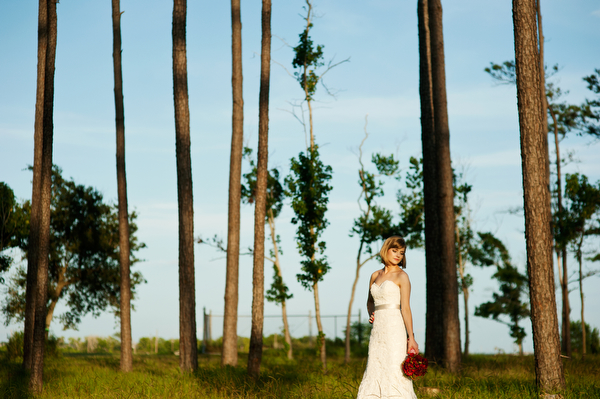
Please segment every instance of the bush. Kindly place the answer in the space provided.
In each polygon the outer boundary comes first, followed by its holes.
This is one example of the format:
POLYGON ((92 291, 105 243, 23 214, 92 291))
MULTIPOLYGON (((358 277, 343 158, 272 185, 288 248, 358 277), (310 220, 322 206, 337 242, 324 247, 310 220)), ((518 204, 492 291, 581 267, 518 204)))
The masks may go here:
MULTIPOLYGON (((4 355, 7 360, 15 362, 23 362, 24 334, 21 330, 16 332, 13 332, 5 346, 6 351, 5 351, 4 355)), ((46 357, 55 358, 60 356, 59 346, 63 340, 51 334, 46 341, 45 352, 44 356, 46 357)))
POLYGON ((24 332, 20 331, 16 331, 18 332, 13 332, 5 346, 6 348, 5 356, 7 360, 12 361, 18 362, 22 362, 23 358, 24 336, 24 332))
MULTIPOLYGON (((585 323, 586 339, 586 354, 596 354, 600 353, 600 334, 598 328, 594 328, 592 329, 588 323, 585 323)), ((582 330, 581 321, 571 321, 571 346, 573 351, 578 353, 582 353, 582 330)))

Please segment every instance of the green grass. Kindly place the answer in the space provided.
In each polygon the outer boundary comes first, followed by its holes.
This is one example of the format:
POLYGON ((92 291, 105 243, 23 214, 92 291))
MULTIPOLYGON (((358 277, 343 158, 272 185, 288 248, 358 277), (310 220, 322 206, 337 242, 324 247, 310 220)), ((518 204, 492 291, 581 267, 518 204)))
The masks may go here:
MULTIPOLYGON (((192 374, 180 374, 178 366, 178 358, 170 355, 144 355, 134 356, 134 371, 127 374, 119 373, 119 356, 104 355, 65 354, 57 358, 47 360, 44 372, 44 391, 38 398, 326 398, 355 398, 367 359, 354 359, 350 365, 343 365, 343 356, 333 356, 328 360, 329 372, 324 376, 313 350, 297 351, 295 361, 288 361, 281 351, 264 350, 260 379, 255 381, 247 376, 245 367, 246 357, 241 353, 239 366, 222 368, 219 364, 220 358, 216 355, 200 355, 199 360, 199 370, 192 374)), ((540 394, 535 387, 534 360, 531 356, 522 357, 507 355, 473 355, 463 362, 461 375, 452 375, 435 365, 430 365, 427 375, 414 383, 419 398, 429 397, 423 387, 439 388, 440 392, 436 398, 539 398, 540 394)), ((563 398, 600 398, 600 356, 594 355, 583 360, 575 359, 564 362, 567 388, 562 394, 563 398)), ((0 360, 0 398, 32 398, 26 391, 27 377, 21 370, 19 363, 0 360)))

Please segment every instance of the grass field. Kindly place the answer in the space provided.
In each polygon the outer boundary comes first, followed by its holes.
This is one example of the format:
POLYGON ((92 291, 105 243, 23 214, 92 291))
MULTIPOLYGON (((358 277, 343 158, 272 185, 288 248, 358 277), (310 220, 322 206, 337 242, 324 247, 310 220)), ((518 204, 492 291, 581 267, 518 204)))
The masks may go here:
MULTIPOLYGON (((290 362, 284 357, 282 351, 264 350, 260 379, 256 381, 247 377, 245 367, 246 357, 241 353, 239 367, 219 367, 219 355, 200 355, 199 360, 200 367, 196 373, 183 375, 178 371, 178 357, 171 355, 139 355, 134 357, 134 372, 125 375, 118 371, 119 357, 114 355, 65 354, 46 361, 44 391, 38 398, 326 398, 355 398, 367 359, 354 359, 350 365, 344 365, 342 356, 329 358, 329 372, 324 376, 313 350, 296 353, 296 359, 290 362)), ((534 360, 532 356, 521 357, 508 355, 472 355, 464 361, 461 375, 454 376, 431 364, 427 375, 414 383, 419 398, 540 398, 540 393, 535 388, 534 360), (426 388, 437 388, 441 391, 435 396, 430 396, 426 388)), ((561 393, 563 398, 600 398, 600 356, 594 355, 583 361, 579 359, 565 360, 567 390, 561 393)), ((19 363, 0 360, 0 398, 28 398, 26 377, 21 370, 19 363)))

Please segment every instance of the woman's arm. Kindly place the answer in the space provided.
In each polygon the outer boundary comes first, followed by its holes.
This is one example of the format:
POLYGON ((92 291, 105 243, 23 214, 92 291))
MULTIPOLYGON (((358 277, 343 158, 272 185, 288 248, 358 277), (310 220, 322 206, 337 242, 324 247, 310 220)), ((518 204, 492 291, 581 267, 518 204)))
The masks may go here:
POLYGON ((368 293, 367 308, 369 316, 369 323, 373 324, 374 320, 374 311, 375 309, 374 300, 371 294, 371 290, 370 289, 375 280, 377 276, 377 272, 373 273, 370 279, 368 293))
POLYGON ((401 312, 403 317, 406 330, 408 337, 408 342, 407 353, 411 353, 411 350, 418 354, 418 345, 415 340, 414 336, 412 314, 410 306, 410 295, 411 287, 409 279, 407 273, 403 273, 400 277, 401 299, 401 312))

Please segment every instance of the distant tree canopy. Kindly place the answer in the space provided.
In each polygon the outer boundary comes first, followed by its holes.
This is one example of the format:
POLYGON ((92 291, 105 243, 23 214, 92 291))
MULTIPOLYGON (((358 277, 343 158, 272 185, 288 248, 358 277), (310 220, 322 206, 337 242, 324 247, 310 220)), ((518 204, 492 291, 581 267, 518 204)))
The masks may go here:
POLYGON ((530 313, 527 302, 522 300, 526 295, 528 287, 528 281, 527 276, 520 273, 516 267, 512 265, 508 251, 504 244, 489 233, 485 234, 480 234, 483 251, 475 257, 481 265, 497 265, 497 270, 493 277, 500 283, 499 292, 492 293, 493 299, 478 306, 475 311, 476 316, 491 318, 510 327, 510 335, 519 347, 522 355, 522 342, 526 335, 524 328, 519 325, 520 321, 529 317, 530 313), (507 316, 508 321, 502 319, 507 316))
MULTIPOLYGON (((274 223, 274 221, 279 215, 282 209, 285 196, 284 188, 281 184, 278 170, 274 168, 268 171, 267 180, 267 190, 265 223, 274 223)), ((273 263, 273 281, 270 288, 266 292, 266 297, 268 301, 280 304, 293 297, 279 272, 275 259, 277 258, 274 247, 270 251, 270 258, 273 263)), ((241 193, 242 201, 249 204, 254 203, 255 197, 257 178, 257 168, 255 163, 251 156, 253 150, 245 146, 243 154, 248 160, 251 170, 247 173, 243 174, 244 183, 241 188, 241 193)), ((282 254, 280 243, 279 235, 276 235, 275 240, 278 253, 282 254)))
MULTIPOLYGON (((585 323, 586 336, 590 338, 586 340, 586 352, 589 354, 600 354, 600 333, 597 327, 592 329, 588 323, 585 323)), ((573 351, 581 353, 583 344, 582 339, 582 325, 581 321, 571 321, 571 343, 573 351)))
MULTIPOLYGON (((118 315, 120 295, 118 212, 116 206, 104 203, 102 194, 92 187, 77 184, 71 180, 64 180, 60 167, 54 166, 52 176, 52 193, 51 212, 47 328, 50 323, 56 303, 62 298, 66 298, 67 311, 59 317, 64 329, 71 328, 76 329, 83 316, 90 313, 96 317, 110 306, 118 315)), ((1 306, 6 325, 13 320, 22 321, 25 315, 25 302, 26 270, 22 264, 10 278, 8 291, 1 306)), ((28 255, 28 222, 30 217, 31 207, 29 200, 15 206, 16 219, 20 221, 19 235, 15 239, 18 247, 28 255)), ((129 217, 130 221, 130 233, 131 265, 140 261, 134 254, 146 245, 137 240, 136 212, 132 212, 129 217)), ((132 297, 135 297, 135 289, 140 283, 145 282, 140 272, 134 272, 131 276, 132 297)))
MULTIPOLYGON (((383 187, 384 182, 377 177, 383 176, 392 177, 396 176, 399 170, 399 161, 396 160, 393 155, 387 156, 378 153, 374 153, 371 160, 378 173, 369 172, 362 164, 362 159, 360 162, 361 167, 358 172, 359 176, 358 183, 362 190, 359 199, 359 205, 361 213, 358 217, 354 219, 354 224, 350 233, 351 237, 356 235, 360 240, 364 254, 370 259, 373 252, 372 246, 377 242, 384 240, 388 237, 397 233, 397 227, 393 222, 393 216, 391 211, 375 204, 375 199, 384 195, 383 187)), ((363 254, 359 253, 358 258, 363 254)))
MULTIPOLYGON (((569 104, 561 99, 568 94, 568 90, 564 91, 554 83, 546 81, 546 96, 548 104, 548 133, 553 133, 555 129, 562 138, 571 131, 581 136, 585 135, 600 139, 600 97, 585 100, 581 105, 569 104)), ((498 84, 516 85, 515 61, 506 61, 501 64, 492 63, 484 69, 498 84)), ((587 84, 587 88, 595 94, 600 95, 600 69, 596 69, 594 74, 582 78, 587 84)), ((555 64, 549 70, 546 66, 546 78, 548 79, 560 71, 559 65, 555 64)))
POLYGON ((24 239, 28 236, 28 218, 26 219, 21 207, 17 202, 12 189, 5 182, 0 182, 0 284, 4 283, 4 279, 3 274, 9 270, 13 260, 11 256, 2 252, 8 249, 21 247, 24 239))

